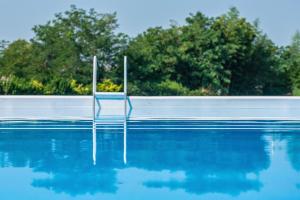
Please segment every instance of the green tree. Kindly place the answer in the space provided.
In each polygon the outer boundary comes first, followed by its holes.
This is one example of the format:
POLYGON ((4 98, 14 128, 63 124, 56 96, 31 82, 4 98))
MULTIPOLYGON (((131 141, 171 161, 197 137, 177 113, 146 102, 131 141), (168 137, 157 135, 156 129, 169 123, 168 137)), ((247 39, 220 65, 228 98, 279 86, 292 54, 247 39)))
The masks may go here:
POLYGON ((300 32, 296 33, 290 46, 278 48, 259 28, 258 22, 251 23, 241 16, 236 8, 232 8, 226 13, 218 17, 210 18, 199 12, 186 18, 185 24, 181 25, 173 23, 167 28, 158 27, 150 28, 130 40, 125 34, 116 33, 117 25, 116 14, 101 14, 92 9, 88 11, 71 6, 70 10, 56 14, 54 19, 43 25, 38 25, 33 28, 35 35, 30 41, 18 40, 9 44, 4 41, 0 42, 0 93, 9 94, 89 94, 91 90, 92 69, 91 65, 93 54, 98 57, 100 69, 98 79, 100 80, 99 89, 107 91, 118 91, 122 89, 123 75, 123 55, 128 55, 129 66, 128 81, 129 94, 133 95, 285 95, 291 93, 300 95, 300 32))
POLYGON ((31 43, 25 40, 16 40, 8 45, 4 50, 0 51, 1 57, 1 61, 2 65, 0 69, 2 76, 9 76, 11 75, 16 76, 22 78, 27 78, 31 76, 35 72, 32 72, 30 68, 31 64, 32 56, 32 47, 31 43))
MULTIPOLYGON (((88 12, 82 9, 78 9, 72 5, 70 10, 63 13, 56 14, 55 19, 44 25, 39 25, 34 27, 35 36, 32 40, 34 47, 34 52, 35 58, 34 63, 39 76, 43 76, 43 81, 58 77, 65 79, 74 79, 80 83, 88 84, 91 83, 92 71, 91 64, 93 55, 97 56, 102 66, 109 68, 115 65, 117 57, 126 44, 127 38, 124 34, 116 34, 115 30, 118 26, 115 14, 100 14, 92 9, 88 12)), ((103 70, 100 74, 103 75, 103 70)))
POLYGON ((6 48, 9 43, 9 42, 4 40, 0 40, 0 59, 2 57, 4 49, 6 48))
POLYGON ((300 33, 298 30, 293 37, 291 45, 285 48, 285 50, 282 57, 283 59, 283 65, 288 72, 288 75, 291 82, 293 95, 295 95, 299 96, 300 94, 300 33))
POLYGON ((2 73, 3 67, 4 66, 3 63, 3 52, 6 47, 6 42, 4 40, 0 40, 0 75, 2 73))
POLYGON ((286 84, 275 83, 272 77, 277 77, 284 78, 285 73, 280 70, 278 57, 279 49, 264 35, 259 30, 257 25, 247 22, 245 18, 240 17, 236 8, 231 8, 228 13, 216 18, 208 18, 199 12, 191 16, 186 19, 186 24, 182 26, 173 25, 169 28, 165 29, 159 28, 152 28, 134 38, 129 44, 127 52, 130 62, 130 73, 133 87, 135 92, 148 95, 156 94, 161 87, 153 87, 156 85, 166 85, 161 83, 169 80, 177 83, 190 90, 189 94, 196 94, 225 95, 231 94, 238 95, 244 95, 281 94, 287 92, 282 89, 275 90, 275 86, 282 87, 286 84))
POLYGON ((139 35, 131 41, 128 48, 126 52, 129 58, 129 72, 128 76, 132 86, 135 87, 129 87, 130 91, 133 89, 135 93, 142 95, 154 95, 158 93, 157 88, 154 88, 153 86, 167 80, 171 79, 175 72, 175 67, 178 62, 176 56, 176 46, 178 35, 176 27, 166 30, 158 27, 149 29, 144 33, 139 35))

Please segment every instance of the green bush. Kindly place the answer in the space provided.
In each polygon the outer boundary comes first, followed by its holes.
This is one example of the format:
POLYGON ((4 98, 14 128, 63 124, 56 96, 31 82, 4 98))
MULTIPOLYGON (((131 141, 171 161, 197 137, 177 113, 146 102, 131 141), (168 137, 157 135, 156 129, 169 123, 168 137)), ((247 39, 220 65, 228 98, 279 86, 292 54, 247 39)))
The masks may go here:
POLYGON ((292 92, 293 96, 300 96, 300 89, 295 87, 296 88, 293 88, 292 92))
POLYGON ((35 94, 44 94, 44 85, 40 82, 36 80, 28 80, 20 78, 13 76, 7 76, 9 77, 2 76, 0 79, 0 93, 3 94, 7 95, 9 94, 16 95, 35 94))
POLYGON ((50 95, 54 94, 59 95, 68 95, 73 94, 73 91, 71 87, 71 82, 70 80, 60 79, 57 78, 52 80, 51 79, 50 83, 45 86, 44 94, 50 95))
POLYGON ((76 80, 72 79, 74 80, 71 80, 70 84, 72 89, 75 94, 83 95, 87 95, 91 94, 92 90, 91 89, 91 85, 87 86, 85 86, 82 84, 78 84, 76 80))
POLYGON ((98 83, 97 87, 97 91, 106 92, 120 92, 122 88, 122 85, 118 85, 113 83, 110 79, 104 79, 102 83, 98 83))
POLYGON ((13 94, 13 89, 14 91, 13 86, 14 88, 13 79, 15 77, 11 76, 7 77, 3 76, 0 79, 0 90, 1 94, 13 94))
MULTIPOLYGON (((29 89, 32 93, 30 94, 44 94, 44 87, 43 83, 37 80, 34 80, 34 79, 30 81, 29 84, 29 89)), ((28 94, 29 91, 23 91, 28 94)))
POLYGON ((182 95, 187 95, 189 91, 189 89, 185 87, 181 84, 174 81, 166 80, 168 81, 161 82, 161 83, 157 85, 158 95, 169 95, 173 96, 182 95))

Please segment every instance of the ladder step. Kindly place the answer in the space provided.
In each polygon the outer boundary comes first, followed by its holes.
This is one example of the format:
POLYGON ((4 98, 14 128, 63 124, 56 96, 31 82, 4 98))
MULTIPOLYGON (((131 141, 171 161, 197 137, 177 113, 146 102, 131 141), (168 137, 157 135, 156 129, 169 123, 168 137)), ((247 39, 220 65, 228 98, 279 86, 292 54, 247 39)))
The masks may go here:
POLYGON ((106 100, 104 99, 109 100, 123 100, 127 97, 126 96, 124 92, 96 92, 95 94, 95 98, 97 99, 106 100))
POLYGON ((120 122, 118 123, 125 122, 123 121, 127 119, 126 118, 125 116, 115 115, 102 115, 101 117, 95 118, 94 122, 97 124, 99 124, 104 122, 108 123, 106 122, 112 122, 116 123, 120 122))
POLYGON ((129 97, 127 95, 127 58, 128 57, 124 56, 124 84, 123 86, 124 92, 97 92, 97 59, 95 55, 93 58, 93 85, 92 83, 93 89, 93 120, 97 122, 101 120, 100 122, 107 121, 121 121, 127 120, 129 115, 130 115, 132 107, 129 97), (102 101, 103 100, 123 100, 124 102, 124 115, 126 116, 102 116, 101 114, 101 119, 99 119, 100 115, 101 106, 100 101, 102 101), (98 105, 98 111, 96 115, 96 112, 96 102, 98 105), (129 107, 129 112, 127 112, 127 103, 129 107))

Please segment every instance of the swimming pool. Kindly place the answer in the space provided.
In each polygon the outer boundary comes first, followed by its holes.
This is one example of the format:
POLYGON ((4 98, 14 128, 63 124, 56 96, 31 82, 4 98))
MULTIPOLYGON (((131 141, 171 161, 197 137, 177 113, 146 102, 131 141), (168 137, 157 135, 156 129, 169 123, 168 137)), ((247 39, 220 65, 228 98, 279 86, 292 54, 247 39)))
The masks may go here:
POLYGON ((19 199, 41 199, 46 200, 79 199, 128 199, 133 200, 146 199, 202 199, 206 200, 225 199, 245 200, 262 199, 279 200, 284 199, 295 200, 300 198, 300 121, 240 121, 158 120, 131 120, 124 124, 106 123, 97 125, 97 129, 93 129, 92 122, 88 120, 81 121, 0 121, 0 194, 2 200, 19 199))

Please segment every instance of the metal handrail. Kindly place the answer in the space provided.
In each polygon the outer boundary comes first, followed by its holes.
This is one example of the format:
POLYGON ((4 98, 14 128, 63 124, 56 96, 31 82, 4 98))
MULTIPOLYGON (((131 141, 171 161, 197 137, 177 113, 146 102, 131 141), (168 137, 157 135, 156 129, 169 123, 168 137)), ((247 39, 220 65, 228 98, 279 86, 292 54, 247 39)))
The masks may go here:
MULTIPOLYGON (((97 102, 97 103, 100 108, 100 102, 99 104, 96 94, 97 96, 97 58, 95 55, 93 58, 93 121, 97 120, 96 119, 96 107, 95 103, 97 102)), ((130 112, 128 113, 131 113, 132 106, 130 101, 128 97, 127 96, 127 56, 124 56, 124 83, 123 87, 124 103, 124 111, 125 121, 127 118, 127 100, 130 108, 130 112)), ((114 94, 112 93, 106 93, 108 94, 114 94)), ((105 93, 101 93, 104 94, 106 94, 105 93)), ((117 92, 116 94, 118 94, 117 92)))
POLYGON ((95 55, 93 58, 93 89, 92 87, 93 93, 93 121, 95 121, 96 114, 95 111, 96 113, 95 108, 95 96, 97 88, 97 58, 95 55))
POLYGON ((123 85, 124 89, 123 87, 124 91, 124 116, 126 121, 127 117, 127 56, 124 56, 124 87, 123 85))

